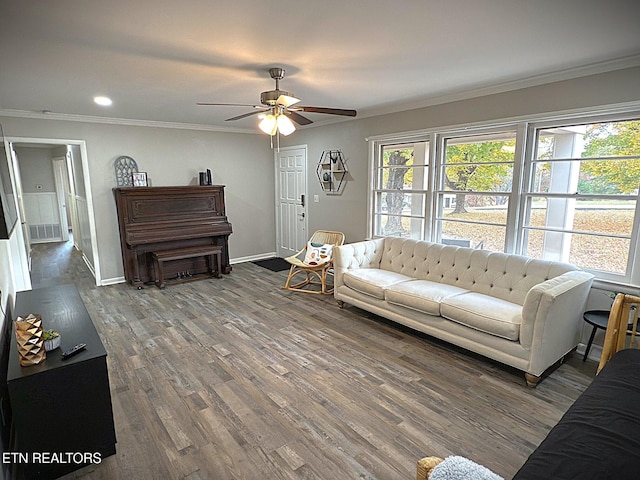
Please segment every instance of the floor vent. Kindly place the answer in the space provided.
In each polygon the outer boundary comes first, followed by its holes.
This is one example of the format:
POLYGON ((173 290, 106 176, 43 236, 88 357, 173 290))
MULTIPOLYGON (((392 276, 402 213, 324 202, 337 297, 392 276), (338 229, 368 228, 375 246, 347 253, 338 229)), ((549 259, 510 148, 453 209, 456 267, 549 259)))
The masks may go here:
POLYGON ((29 225, 30 232, 30 236, 31 242, 35 243, 61 239, 61 230, 59 224, 43 224, 39 225, 29 225))

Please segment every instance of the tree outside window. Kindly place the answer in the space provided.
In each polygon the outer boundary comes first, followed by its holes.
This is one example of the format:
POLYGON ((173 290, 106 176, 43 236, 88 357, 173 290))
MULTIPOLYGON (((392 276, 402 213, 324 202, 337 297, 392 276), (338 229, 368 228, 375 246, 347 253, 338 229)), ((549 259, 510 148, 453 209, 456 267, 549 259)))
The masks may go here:
POLYGON ((530 256, 572 263, 584 268, 625 275, 630 267, 633 227, 640 184, 640 120, 545 128, 538 131, 537 155, 533 162, 534 176, 530 191, 525 230, 524 253, 530 256))
POLYGON ((446 140, 439 197, 440 208, 437 220, 440 233, 440 242, 445 243, 501 251, 505 250, 507 217, 509 206, 508 199, 512 189, 515 145, 515 131, 469 137, 450 138, 446 140))
POLYGON ((374 194, 375 204, 375 234, 387 236, 399 236, 423 239, 424 235, 426 209, 427 160, 428 142, 418 142, 412 144, 384 146, 381 151, 376 177, 376 190, 374 194))

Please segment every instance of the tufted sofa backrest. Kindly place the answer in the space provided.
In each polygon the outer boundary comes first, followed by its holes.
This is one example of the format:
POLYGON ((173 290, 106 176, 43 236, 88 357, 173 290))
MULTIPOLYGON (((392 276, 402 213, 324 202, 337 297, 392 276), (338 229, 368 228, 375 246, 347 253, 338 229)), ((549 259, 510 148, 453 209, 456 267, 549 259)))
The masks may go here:
POLYGON ((404 274, 415 278, 454 285, 476 292, 485 294, 522 305, 528 292, 533 286, 577 268, 568 264, 535 259, 521 256, 455 246, 451 246, 395 237, 385 237, 381 255, 380 268, 386 270, 404 274))

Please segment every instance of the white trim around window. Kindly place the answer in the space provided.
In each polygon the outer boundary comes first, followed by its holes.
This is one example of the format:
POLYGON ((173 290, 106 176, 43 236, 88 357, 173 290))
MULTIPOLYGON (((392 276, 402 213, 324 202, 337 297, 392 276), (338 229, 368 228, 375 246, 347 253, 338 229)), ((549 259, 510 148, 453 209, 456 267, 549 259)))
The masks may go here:
POLYGON ((368 238, 386 235, 379 225, 381 215, 388 216, 388 210, 381 211, 380 198, 391 192, 399 198, 404 195, 403 211, 394 215, 402 219, 404 228, 390 234, 441 242, 443 237, 443 225, 454 225, 444 213, 451 212, 452 196, 473 198, 473 207, 500 210, 498 204, 507 204, 498 217, 460 217, 455 220, 456 231, 464 233, 455 241, 469 238, 470 246, 486 248, 483 242, 477 242, 477 230, 504 229, 504 243, 494 242, 491 249, 565 261, 572 257, 576 264, 582 263, 573 250, 591 239, 600 241, 598 249, 609 236, 617 242, 626 256, 621 262, 619 257, 608 272, 606 262, 593 269, 589 257, 581 267, 595 274, 597 281, 608 286, 640 287, 640 194, 638 190, 610 194, 604 191, 575 192, 571 190, 589 163, 616 161, 640 161, 640 155, 634 151, 619 158, 608 157, 584 158, 580 149, 581 136, 577 136, 573 151, 553 135, 574 130, 581 133, 586 127, 609 122, 613 124, 640 120, 640 102, 592 112, 582 111, 528 119, 462 126, 368 137, 369 148, 368 238), (429 145, 423 168, 427 181, 419 189, 414 186, 419 175, 407 175, 404 184, 396 185, 394 190, 385 189, 381 169, 394 167, 384 164, 384 152, 397 147, 408 147, 419 144, 429 145), (598 209, 598 202, 616 204, 607 208, 627 211, 623 220, 633 223, 621 232, 600 230, 573 223, 576 204, 582 212, 587 208, 598 209), (484 143, 503 141, 507 136, 511 138, 508 147, 513 157, 502 155, 480 159, 457 160, 458 168, 447 162, 447 145, 470 145, 467 153, 484 143), (449 178, 445 185, 444 177, 446 168, 490 169, 500 165, 512 178, 497 178, 468 184, 460 183, 457 191, 449 178), (542 134, 552 137, 554 152, 545 154, 554 158, 539 157, 539 139, 542 134), (540 170, 544 170, 546 182, 554 175, 560 180, 546 190, 537 190, 535 174, 540 178, 540 170), (569 180, 563 178, 563 170, 573 172, 569 180), (423 201, 422 214, 414 206, 423 201), (531 239, 536 236, 540 237, 533 244, 531 239), (423 220, 418 232, 415 227, 423 220), (553 165, 557 172, 549 173, 553 165), (562 181, 570 182, 563 186, 562 181))

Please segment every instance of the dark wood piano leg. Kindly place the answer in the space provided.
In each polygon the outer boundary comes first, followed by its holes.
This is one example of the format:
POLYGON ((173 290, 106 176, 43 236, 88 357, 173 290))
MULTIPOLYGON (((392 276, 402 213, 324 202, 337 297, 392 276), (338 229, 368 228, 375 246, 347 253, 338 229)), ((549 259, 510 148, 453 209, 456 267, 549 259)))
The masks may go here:
POLYGON ((155 263, 157 276, 156 277, 156 283, 159 288, 162 289, 165 287, 164 276, 163 261, 156 258, 155 263))
POLYGON ((216 264, 214 276, 219 279, 221 276, 222 263, 221 258, 221 253, 219 253, 211 256, 211 267, 213 270, 214 266, 214 260, 216 261, 215 266, 216 264))
MULTIPOLYGON (((208 272, 212 277, 219 278, 221 277, 222 263, 221 256, 222 258, 222 247, 216 252, 214 252, 206 256, 207 264, 208 268, 208 272)), ((213 247, 218 246, 214 244, 213 247)))
POLYGON ((140 290, 143 288, 143 284, 140 278, 140 273, 138 255, 138 251, 134 246, 133 251, 133 270, 134 268, 133 282, 132 282, 134 286, 137 286, 137 289, 140 290))
POLYGON ((220 236, 220 240, 217 241, 217 244, 223 247, 221 257, 222 255, 221 261, 223 266, 222 271, 223 274, 230 274, 232 270, 229 259, 228 246, 228 239, 229 235, 220 236))

